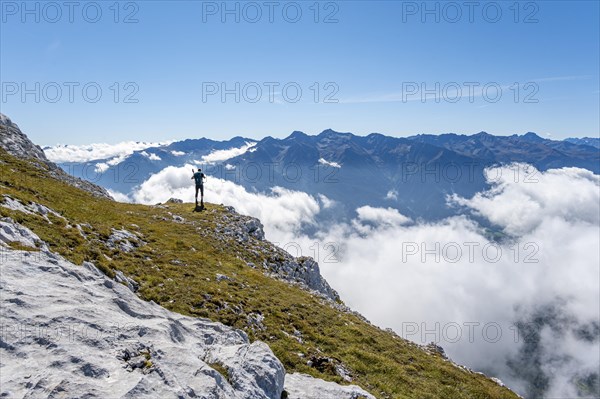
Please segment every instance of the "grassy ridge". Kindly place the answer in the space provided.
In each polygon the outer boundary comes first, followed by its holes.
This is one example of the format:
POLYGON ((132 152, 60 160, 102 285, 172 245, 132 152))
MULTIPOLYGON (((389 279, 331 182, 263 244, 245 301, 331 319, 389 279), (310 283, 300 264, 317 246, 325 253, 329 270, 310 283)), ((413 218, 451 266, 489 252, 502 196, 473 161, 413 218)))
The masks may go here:
MULTIPOLYGON (((192 316, 205 317, 245 330, 252 339, 259 339, 269 344, 288 372, 303 372, 326 380, 344 383, 343 379, 327 368, 318 370, 306 364, 310 356, 324 356, 337 359, 350 370, 354 382, 379 398, 413 398, 417 399, 462 398, 517 398, 515 394, 480 375, 460 369, 438 355, 425 352, 416 345, 371 325, 356 315, 336 309, 329 303, 296 286, 266 276, 259 270, 248 267, 246 262, 263 263, 260 255, 234 240, 226 242, 211 233, 226 210, 220 206, 208 204, 204 213, 192 213, 192 204, 169 204, 167 208, 118 203, 93 197, 89 194, 48 177, 45 171, 34 167, 28 162, 15 159, 0 149, 0 194, 6 194, 27 204, 32 201, 45 205, 62 215, 66 220, 50 215, 51 224, 39 215, 30 215, 0 207, 0 215, 11 217, 31 229, 55 251, 76 264, 90 260, 111 277, 117 269, 137 281, 140 286, 138 293, 143 299, 152 300, 173 311, 192 316), (137 233, 146 244, 131 252, 125 252, 107 247, 106 242, 114 227, 137 233), (264 317, 260 324, 248 323, 249 318, 257 315, 264 317), (173 213, 187 219, 182 223, 173 220, 173 213), (218 281, 215 274, 222 274, 232 278, 218 281), (85 238, 75 226, 80 225, 85 238)), ((271 245, 265 242, 253 245, 271 245)))

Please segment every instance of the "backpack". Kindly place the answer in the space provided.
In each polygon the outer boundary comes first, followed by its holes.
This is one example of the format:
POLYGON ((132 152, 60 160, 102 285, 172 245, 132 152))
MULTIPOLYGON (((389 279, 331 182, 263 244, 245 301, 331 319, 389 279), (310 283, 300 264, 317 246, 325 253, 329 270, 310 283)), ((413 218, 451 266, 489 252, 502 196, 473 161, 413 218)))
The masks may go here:
POLYGON ((203 185, 203 178, 206 176, 202 173, 198 172, 197 171, 194 175, 195 182, 197 186, 203 185))

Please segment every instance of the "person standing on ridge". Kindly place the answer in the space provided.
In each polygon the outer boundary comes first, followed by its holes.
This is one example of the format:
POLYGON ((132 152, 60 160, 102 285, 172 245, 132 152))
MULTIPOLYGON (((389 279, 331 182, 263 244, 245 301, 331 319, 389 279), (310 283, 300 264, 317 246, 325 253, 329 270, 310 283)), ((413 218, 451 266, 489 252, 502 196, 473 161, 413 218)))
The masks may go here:
POLYGON ((200 190, 201 196, 201 207, 204 207, 203 200, 204 195, 204 191, 203 184, 206 177, 204 173, 202 173, 201 169, 198 169, 198 171, 194 173, 192 177, 195 181, 195 185, 196 189, 195 194, 195 198, 196 208, 198 205, 198 193, 200 190))

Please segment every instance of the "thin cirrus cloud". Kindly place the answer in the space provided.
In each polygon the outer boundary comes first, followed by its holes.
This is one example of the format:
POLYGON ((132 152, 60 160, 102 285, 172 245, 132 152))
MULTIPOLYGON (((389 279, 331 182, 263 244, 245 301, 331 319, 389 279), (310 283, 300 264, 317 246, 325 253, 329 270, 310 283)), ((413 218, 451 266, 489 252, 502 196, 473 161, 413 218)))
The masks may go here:
POLYGON ((59 40, 54 40, 46 46, 45 50, 46 54, 52 54, 54 53, 62 47, 62 42, 59 40))
MULTIPOLYGON (((484 93, 484 86, 488 84, 492 84, 504 92, 514 86, 514 82, 509 84, 501 84, 492 81, 486 82, 411 82, 401 82, 405 84, 417 85, 417 91, 413 93, 399 91, 384 93, 375 93, 359 95, 340 99, 338 103, 350 104, 373 103, 385 103, 410 102, 419 101, 423 102, 432 101, 439 101, 440 97, 449 99, 472 98, 479 98, 490 95, 492 98, 495 94, 493 90, 488 93, 484 93), (449 84, 453 85, 447 91, 444 86, 449 84), (457 85, 460 87, 460 91, 453 88, 457 85), (440 85, 436 90, 436 83, 440 85), (421 85, 425 85, 423 91, 421 85), (468 88, 472 85, 472 89, 468 88)), ((529 79, 520 84, 585 80, 593 78, 591 75, 582 75, 578 76, 563 76, 529 79)))

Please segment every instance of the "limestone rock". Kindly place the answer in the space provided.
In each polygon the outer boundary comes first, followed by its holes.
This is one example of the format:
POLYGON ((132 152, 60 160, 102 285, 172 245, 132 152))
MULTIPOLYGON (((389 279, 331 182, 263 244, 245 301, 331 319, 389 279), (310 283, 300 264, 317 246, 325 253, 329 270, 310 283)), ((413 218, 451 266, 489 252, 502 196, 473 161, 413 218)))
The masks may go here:
MULTIPOLYGON (((260 342, 250 343, 245 333, 205 319, 196 319, 173 313, 153 303, 143 301, 124 285, 115 283, 89 264, 82 267, 74 265, 61 258, 52 260, 45 252, 35 256, 24 256, 28 252, 8 250, 4 252, 0 285, 3 289, 0 322, 5 327, 0 345, 2 353, 1 397, 80 397, 85 393, 87 397, 107 398, 120 397, 280 399, 284 380, 284 368, 266 345, 260 342), (227 366, 229 380, 211 367, 212 362, 227 366)), ((15 233, 10 236, 29 243, 36 238, 24 229, 22 234, 15 233)), ((8 225, 15 231, 14 224, 3 222, 8 225)))
POLYGON ((311 377, 307 375, 298 373, 286 375, 285 382, 285 390, 288 395, 288 399, 375 399, 375 397, 355 385, 344 386, 311 377))
MULTIPOLYGON (((357 387, 339 385, 296 374, 286 377, 284 367, 265 343, 258 341, 251 343, 244 332, 209 320, 184 316, 169 311, 152 302, 145 302, 134 294, 134 282, 118 272, 115 280, 125 282, 128 287, 107 277, 88 261, 78 266, 49 251, 47 246, 36 234, 7 217, 0 220, 0 251, 2 266, 0 277, 1 298, 0 325, 4 326, 0 342, 2 370, 0 374, 0 397, 45 397, 132 398, 275 399, 280 399, 285 386, 290 398, 315 399, 342 399, 373 398, 357 387), (34 252, 14 250, 6 246, 6 242, 16 242, 41 249, 34 252)), ((257 315, 255 322, 260 327, 262 315, 257 315)))

